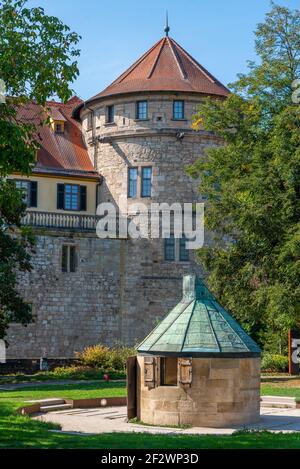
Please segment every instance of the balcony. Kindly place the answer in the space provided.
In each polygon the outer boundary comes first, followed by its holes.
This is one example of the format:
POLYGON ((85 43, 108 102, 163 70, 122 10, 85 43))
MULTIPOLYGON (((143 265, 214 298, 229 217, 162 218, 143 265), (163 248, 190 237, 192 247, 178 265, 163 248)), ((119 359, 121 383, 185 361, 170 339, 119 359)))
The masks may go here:
POLYGON ((59 230, 89 231, 91 232, 96 230, 97 223, 100 219, 100 217, 93 215, 87 215, 64 213, 47 212, 39 211, 27 211, 26 215, 22 218, 22 224, 38 228, 46 228, 50 229, 59 230))

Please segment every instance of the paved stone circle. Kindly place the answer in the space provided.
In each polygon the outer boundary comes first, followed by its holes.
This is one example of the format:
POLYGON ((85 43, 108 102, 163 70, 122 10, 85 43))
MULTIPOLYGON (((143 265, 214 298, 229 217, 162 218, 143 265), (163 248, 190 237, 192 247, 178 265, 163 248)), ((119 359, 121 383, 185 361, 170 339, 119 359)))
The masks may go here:
POLYGON ((251 429, 266 430, 274 432, 300 432, 300 409, 274 408, 261 408, 261 417, 258 423, 242 427, 226 428, 207 428, 203 427, 181 428, 150 426, 126 422, 127 410, 125 406, 120 407, 114 407, 83 409, 79 408, 36 415, 34 419, 46 422, 53 422, 61 425, 62 431, 67 432, 73 432, 85 434, 96 434, 116 432, 130 432, 160 434, 204 434, 229 435, 239 429, 251 429))

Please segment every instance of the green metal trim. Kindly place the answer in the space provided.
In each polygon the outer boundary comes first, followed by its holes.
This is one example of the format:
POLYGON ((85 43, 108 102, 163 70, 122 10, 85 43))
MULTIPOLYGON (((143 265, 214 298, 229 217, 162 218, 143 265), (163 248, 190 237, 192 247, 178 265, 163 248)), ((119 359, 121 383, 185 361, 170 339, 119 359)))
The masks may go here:
POLYGON ((193 298, 194 303, 192 311, 190 315, 190 317, 187 323, 187 324, 184 335, 183 342, 182 340, 181 353, 183 350, 187 334, 190 324, 192 318, 195 310, 196 302, 196 300, 195 302, 193 298))
POLYGON ((153 351, 145 352, 138 352, 138 356, 147 356, 152 355, 150 356, 173 357, 180 357, 203 358, 257 358, 261 358, 261 352, 230 352, 232 353, 226 352, 190 352, 186 351, 186 352, 158 352, 153 351))

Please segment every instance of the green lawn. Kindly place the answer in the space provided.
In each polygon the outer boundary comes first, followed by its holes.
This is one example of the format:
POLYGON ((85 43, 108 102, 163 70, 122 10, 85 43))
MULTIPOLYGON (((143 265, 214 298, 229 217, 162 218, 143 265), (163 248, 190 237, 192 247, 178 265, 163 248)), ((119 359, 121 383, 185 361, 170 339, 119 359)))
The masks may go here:
POLYGON ((32 387, 21 387, 13 391, 0 391, 0 405, 3 400, 7 399, 17 401, 40 399, 51 397, 55 397, 77 399, 103 397, 117 397, 126 396, 126 381, 121 381, 119 382, 112 382, 108 383, 104 382, 83 383, 47 385, 39 385, 32 387))
POLYGON ((261 389, 261 395, 272 395, 294 397, 300 402, 300 380, 296 378, 287 377, 283 377, 273 378, 264 378, 262 382, 261 389))
MULTIPOLYGON (((241 432, 231 436, 164 435, 153 435, 137 433, 132 434, 116 433, 91 436, 71 435, 49 431, 59 428, 53 424, 44 423, 16 414, 16 409, 26 400, 50 397, 76 398, 95 397, 124 396, 126 392, 125 387, 125 382, 112 382, 108 383, 101 382, 97 383, 89 383, 47 386, 37 386, 33 388, 24 388, 13 391, 0 391, 0 448, 68 448, 125 449, 129 448, 158 449, 200 449, 237 448, 241 449, 254 448, 293 448, 300 449, 300 433, 286 434, 273 434, 266 432, 253 433, 241 432)), ((269 384, 263 384, 266 389, 269 384)))

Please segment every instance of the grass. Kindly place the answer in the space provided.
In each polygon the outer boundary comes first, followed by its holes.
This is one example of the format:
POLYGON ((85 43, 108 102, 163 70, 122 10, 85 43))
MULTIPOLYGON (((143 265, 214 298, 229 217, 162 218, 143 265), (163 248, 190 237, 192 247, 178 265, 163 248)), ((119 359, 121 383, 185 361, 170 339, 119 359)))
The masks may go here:
POLYGON ((300 401, 300 379, 293 377, 287 377, 281 376, 279 377, 267 377, 263 378, 261 387, 261 391, 262 395, 267 395, 295 397, 297 401, 300 401))
POLYGON ((0 391, 0 406, 2 401, 8 399, 13 402, 48 398, 51 397, 56 397, 74 399, 104 397, 119 397, 126 396, 126 392, 125 381, 118 382, 112 382, 108 383, 106 382, 80 383, 74 384, 38 385, 34 387, 21 387, 16 390, 8 391, 0 391))
MULTIPOLYGON (((300 449, 300 433, 284 434, 274 434, 267 432, 238 432, 232 436, 194 435, 164 435, 160 434, 154 435, 138 433, 116 433, 96 435, 74 435, 50 431, 58 429, 57 425, 38 421, 16 414, 16 409, 22 405, 24 401, 29 400, 49 397, 76 398, 122 396, 126 395, 125 382, 102 382, 84 383, 77 384, 36 386, 32 388, 22 388, 12 391, 0 391, 0 448, 23 448, 60 449, 64 448, 99 449, 128 449, 132 448, 155 449, 247 449, 255 448, 280 449, 300 449)), ((262 384, 264 394, 272 392, 276 388, 278 392, 283 389, 287 390, 295 395, 295 388, 298 392, 300 388, 289 386, 285 381, 281 386, 276 386, 276 382, 269 381, 262 384)))

